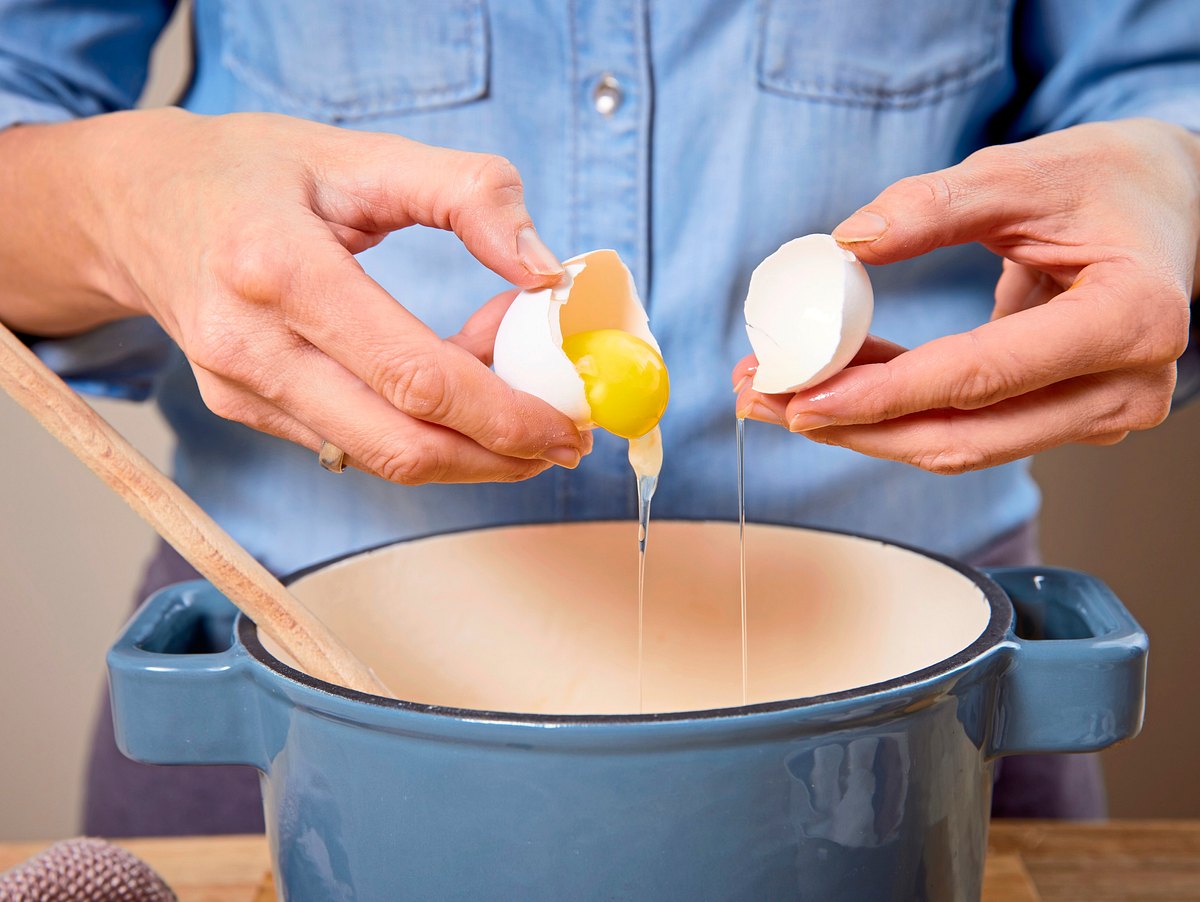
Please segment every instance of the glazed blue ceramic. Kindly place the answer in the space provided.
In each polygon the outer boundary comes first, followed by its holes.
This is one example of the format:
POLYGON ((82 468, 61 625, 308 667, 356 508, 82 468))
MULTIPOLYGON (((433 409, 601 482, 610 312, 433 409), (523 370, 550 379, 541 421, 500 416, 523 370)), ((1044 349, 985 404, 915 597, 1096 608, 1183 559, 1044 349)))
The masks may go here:
POLYGON ((108 655, 117 740, 126 755, 151 764, 240 763, 259 768, 277 885, 286 900, 793 900, 973 900, 980 894, 994 759, 1007 753, 1093 751, 1134 735, 1142 722, 1147 636, 1106 586, 1086 574, 1049 568, 976 571, 942 560, 975 581, 991 608, 983 635, 959 654, 905 677, 845 692, 791 701, 681 714, 621 716, 541 716, 452 709, 374 698, 319 682, 278 662, 263 649, 254 626, 203 581, 169 587, 147 600, 108 655))

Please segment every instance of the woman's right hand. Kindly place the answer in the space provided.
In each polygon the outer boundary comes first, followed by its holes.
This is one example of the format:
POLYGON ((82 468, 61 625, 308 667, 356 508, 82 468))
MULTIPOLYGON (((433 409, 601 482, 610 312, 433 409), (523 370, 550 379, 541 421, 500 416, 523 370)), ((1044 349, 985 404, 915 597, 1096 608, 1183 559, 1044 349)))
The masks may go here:
MULTIPOLYGON (((427 146, 393 135, 351 131, 267 113, 205 117, 171 109, 118 113, 60 125, 18 127, 0 136, 0 164, 18 158, 76 176, 72 184, 28 198, 58 215, 30 230, 27 222, 0 227, 0 274, 25 288, 0 306, 0 317, 18 330, 48 335, 68 333, 123 316, 151 314, 184 350, 206 405, 217 414, 318 451, 323 438, 345 450, 349 464, 398 483, 512 481, 530 478, 553 464, 574 467, 591 445, 567 417, 532 396, 513 390, 488 369, 495 330, 514 293, 506 292, 484 305, 457 336, 443 341, 369 277, 352 255, 378 243, 390 232, 416 224, 454 231, 479 261, 520 288, 543 287, 558 280, 563 267, 537 236, 523 202, 520 175, 504 158, 427 146)), ((0 175, 0 195, 29 190, 0 175)))

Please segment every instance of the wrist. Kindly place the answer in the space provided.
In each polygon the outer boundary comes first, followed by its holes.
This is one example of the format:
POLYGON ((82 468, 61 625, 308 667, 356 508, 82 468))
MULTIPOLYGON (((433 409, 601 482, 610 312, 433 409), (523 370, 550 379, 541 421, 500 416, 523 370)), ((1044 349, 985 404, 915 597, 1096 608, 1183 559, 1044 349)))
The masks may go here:
POLYGON ((123 111, 80 120, 70 138, 70 156, 78 162, 78 189, 75 200, 82 245, 87 249, 81 261, 81 279, 99 296, 108 300, 113 318, 135 315, 154 315, 143 274, 144 263, 162 252, 152 249, 159 212, 177 201, 163 194, 167 186, 162 173, 155 172, 154 155, 164 144, 164 134, 173 131, 179 122, 200 118, 177 108, 123 111))
POLYGON ((0 301, 0 320, 16 330, 48 337, 79 333, 106 322, 149 312, 131 274, 124 240, 148 220, 122 210, 135 194, 140 163, 136 145, 125 136, 131 125, 140 130, 143 116, 157 116, 159 110, 111 114, 54 124, 24 124, 0 131, 0 207, 20 214, 0 219, 0 283, 7 287, 0 301))

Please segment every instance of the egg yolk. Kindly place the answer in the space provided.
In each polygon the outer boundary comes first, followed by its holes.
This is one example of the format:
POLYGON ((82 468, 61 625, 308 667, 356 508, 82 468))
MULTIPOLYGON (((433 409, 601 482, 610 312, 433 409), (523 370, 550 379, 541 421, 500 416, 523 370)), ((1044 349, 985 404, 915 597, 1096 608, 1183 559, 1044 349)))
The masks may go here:
POLYGON ((668 374, 661 355, 648 342, 618 329, 600 329, 573 334, 564 339, 562 347, 565 354, 572 361, 584 384, 585 395, 595 425, 621 437, 631 439, 645 435, 656 426, 665 411, 669 395, 668 374))

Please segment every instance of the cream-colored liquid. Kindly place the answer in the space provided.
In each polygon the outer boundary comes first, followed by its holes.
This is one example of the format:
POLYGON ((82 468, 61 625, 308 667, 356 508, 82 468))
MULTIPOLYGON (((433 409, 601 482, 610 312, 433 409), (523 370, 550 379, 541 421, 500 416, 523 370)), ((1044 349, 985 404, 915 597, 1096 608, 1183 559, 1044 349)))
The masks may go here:
POLYGON ((645 569, 646 550, 651 502, 656 489, 663 459, 660 428, 656 427, 640 438, 630 440, 629 460, 634 472, 637 487, 639 524, 638 529, 638 640, 637 651, 638 673, 638 709, 640 714, 644 707, 643 692, 645 569))
POLYGON ((746 576, 744 447, 745 418, 738 417, 736 423, 737 457, 737 491, 739 518, 739 528, 738 532, 739 546, 740 582, 740 638, 741 660, 741 693, 743 706, 747 703, 748 691, 748 633, 747 624, 748 618, 746 576))

